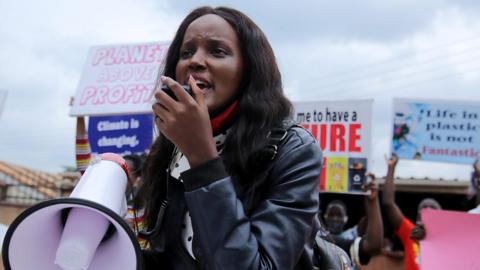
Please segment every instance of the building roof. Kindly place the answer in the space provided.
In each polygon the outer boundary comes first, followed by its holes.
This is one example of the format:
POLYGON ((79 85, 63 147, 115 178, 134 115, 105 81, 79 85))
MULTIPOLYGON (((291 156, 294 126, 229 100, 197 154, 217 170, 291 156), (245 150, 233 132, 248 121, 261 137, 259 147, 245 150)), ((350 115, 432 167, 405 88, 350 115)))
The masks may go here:
POLYGON ((34 203, 43 200, 55 198, 65 195, 65 191, 71 191, 81 175, 77 173, 49 173, 2 161, 0 161, 0 185, 3 186, 4 194, 0 194, 0 201, 5 202, 27 204, 34 203))
MULTIPOLYGON (((468 195, 469 181, 455 179, 451 180, 447 179, 416 178, 395 178, 395 184, 397 193, 398 192, 430 193, 449 194, 468 195)), ((377 180, 381 190, 385 181, 384 177, 377 180)))
MULTIPOLYGON (((9 186, 3 197, 0 189, 0 202, 30 204, 43 200, 55 198, 68 195, 80 177, 80 174, 75 172, 53 173, 49 173, 2 161, 0 161, 0 186, 9 186)), ((442 179, 416 178, 395 178, 396 188, 398 192, 428 193, 468 195, 469 181, 453 179, 454 180, 442 179)), ((381 189, 385 180, 384 177, 377 180, 381 189)))

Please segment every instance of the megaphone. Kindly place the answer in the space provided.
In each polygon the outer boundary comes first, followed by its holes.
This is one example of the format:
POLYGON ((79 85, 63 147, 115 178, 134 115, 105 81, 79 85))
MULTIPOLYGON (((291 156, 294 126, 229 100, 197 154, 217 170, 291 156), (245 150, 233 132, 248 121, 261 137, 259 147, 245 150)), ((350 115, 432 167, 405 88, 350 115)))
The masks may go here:
POLYGON ((127 170, 126 164, 122 157, 111 153, 101 155, 89 166, 69 197, 49 200, 37 204, 27 209, 18 216, 9 227, 6 233, 2 249, 3 264, 6 270, 31 270, 35 269, 52 270, 137 270, 143 269, 140 246, 133 231, 122 217, 126 211, 125 191, 128 183, 127 170))

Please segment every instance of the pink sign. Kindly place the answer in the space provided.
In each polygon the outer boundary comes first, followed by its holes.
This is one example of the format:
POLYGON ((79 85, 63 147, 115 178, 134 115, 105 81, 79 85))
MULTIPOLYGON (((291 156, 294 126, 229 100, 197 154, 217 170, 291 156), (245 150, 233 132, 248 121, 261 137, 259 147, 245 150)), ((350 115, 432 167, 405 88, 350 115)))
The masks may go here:
POLYGON ((70 115, 104 115, 138 113, 143 113, 150 112, 153 98, 153 92, 159 68, 166 54, 169 44, 155 42, 153 43, 131 44, 92 47, 89 52, 83 73, 80 80, 75 97, 74 103, 71 108, 70 115))
POLYGON ((422 211, 422 220, 425 224, 426 234, 425 240, 420 242, 420 261, 422 270, 453 270, 467 270, 480 269, 480 258, 478 251, 480 240, 480 235, 479 231, 480 225, 480 215, 466 213, 462 212, 439 210, 426 209, 422 211))

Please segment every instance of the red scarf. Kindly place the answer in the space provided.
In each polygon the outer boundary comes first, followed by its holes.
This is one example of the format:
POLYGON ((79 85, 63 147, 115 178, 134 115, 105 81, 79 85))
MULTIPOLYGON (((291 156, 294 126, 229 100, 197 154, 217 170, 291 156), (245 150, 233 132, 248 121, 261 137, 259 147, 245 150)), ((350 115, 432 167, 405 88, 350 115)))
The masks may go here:
POLYGON ((211 120, 211 124, 213 135, 214 136, 218 135, 219 134, 229 128, 238 111, 238 100, 235 100, 234 102, 221 113, 216 116, 212 119, 211 120))

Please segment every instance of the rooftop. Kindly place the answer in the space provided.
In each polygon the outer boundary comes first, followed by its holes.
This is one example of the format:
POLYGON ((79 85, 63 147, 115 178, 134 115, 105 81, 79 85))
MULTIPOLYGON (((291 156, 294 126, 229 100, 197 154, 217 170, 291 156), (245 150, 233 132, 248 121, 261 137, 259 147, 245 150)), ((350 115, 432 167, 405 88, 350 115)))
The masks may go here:
POLYGON ((68 195, 80 177, 79 173, 68 172, 60 173, 50 173, 32 169, 18 165, 1 161, 0 162, 0 203, 27 204, 32 204, 42 200, 51 199, 68 195))

